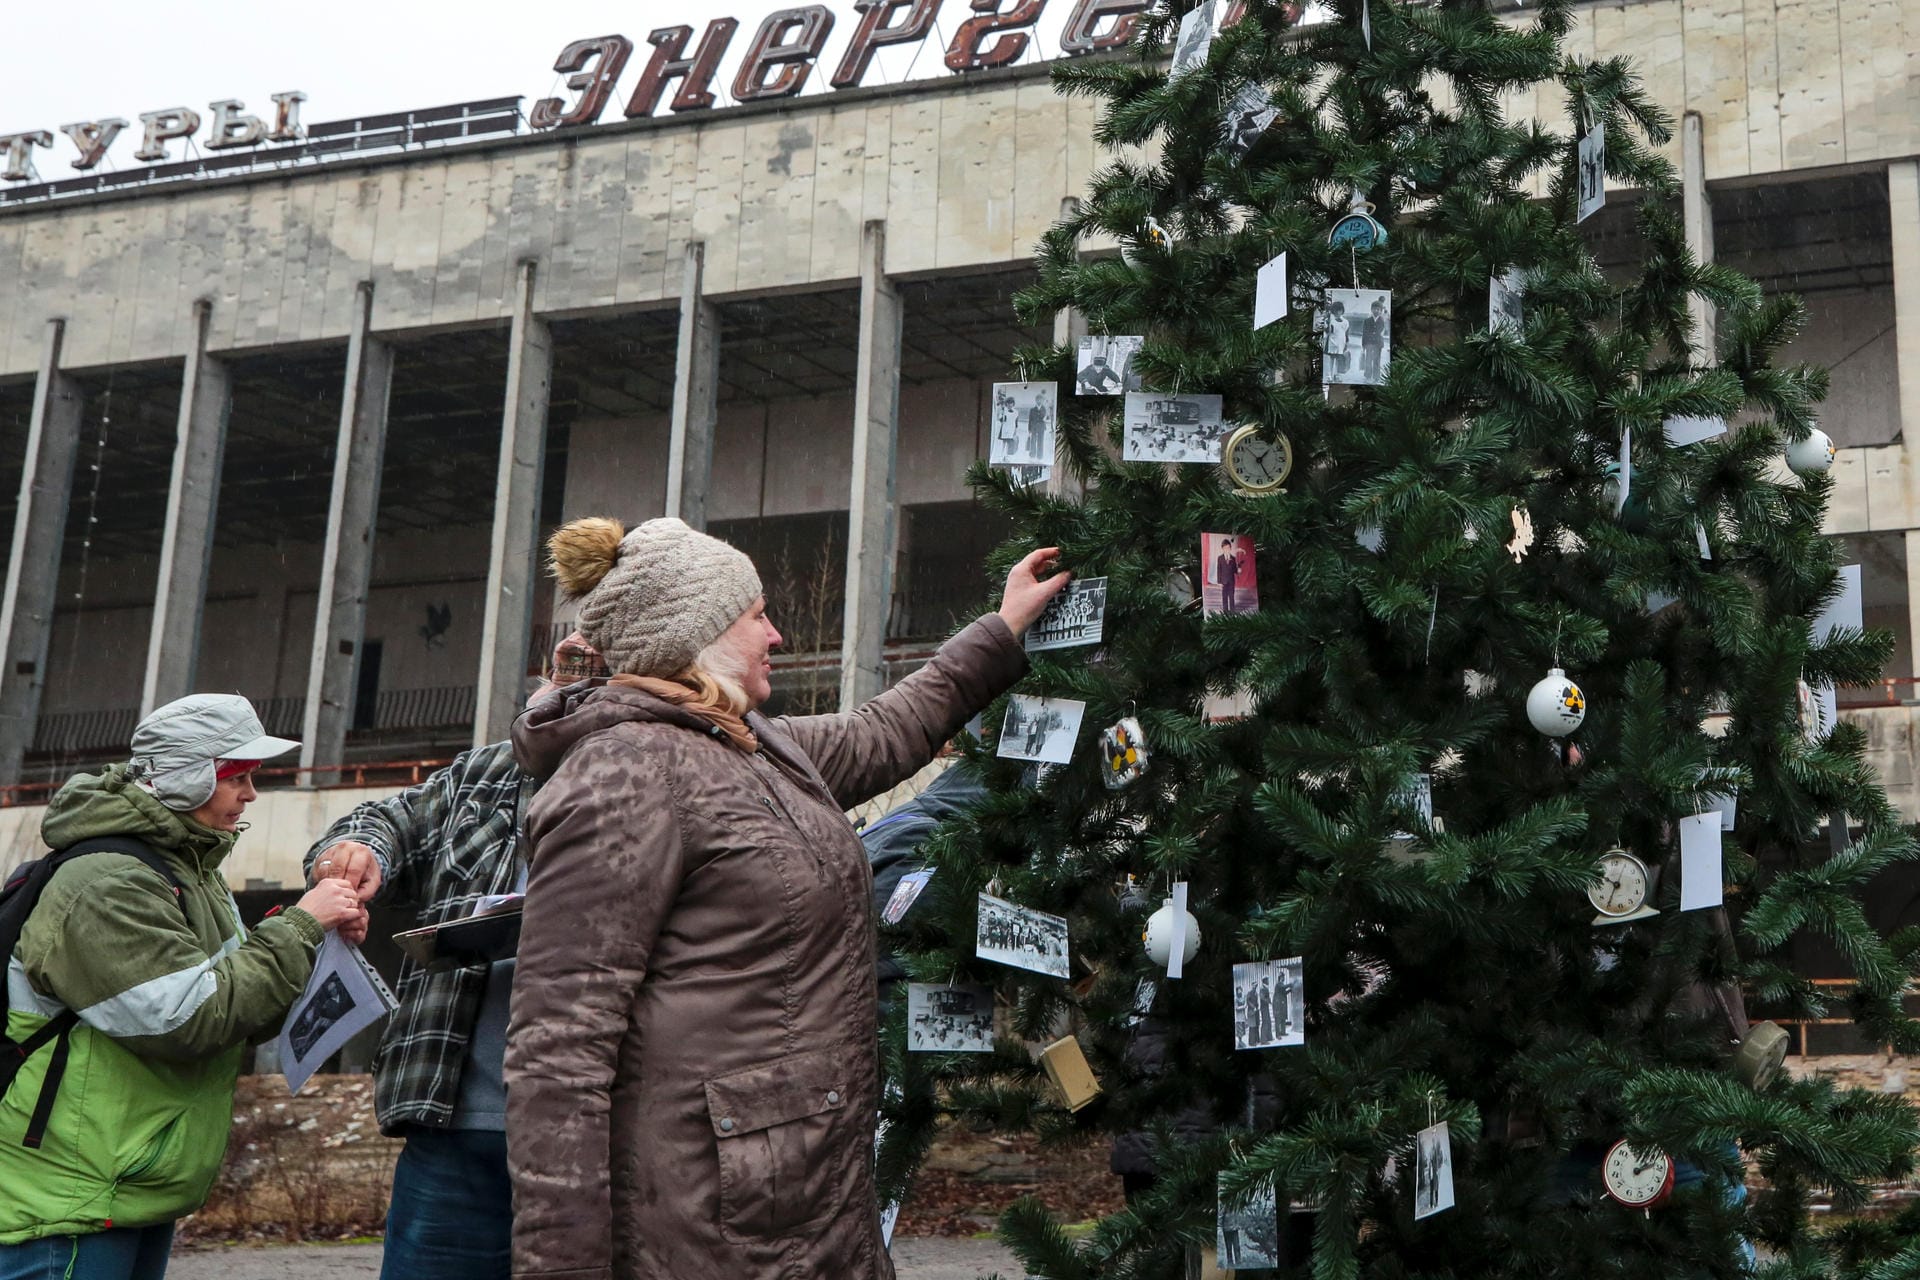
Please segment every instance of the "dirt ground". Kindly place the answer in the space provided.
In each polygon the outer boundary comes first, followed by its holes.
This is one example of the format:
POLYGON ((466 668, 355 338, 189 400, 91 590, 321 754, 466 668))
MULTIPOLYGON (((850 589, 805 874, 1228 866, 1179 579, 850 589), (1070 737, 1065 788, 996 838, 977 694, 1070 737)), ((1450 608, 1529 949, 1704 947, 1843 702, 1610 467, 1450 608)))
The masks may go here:
MULTIPOLYGON (((279 1075, 242 1078, 226 1166, 206 1207, 180 1224, 182 1244, 359 1241, 381 1233, 393 1165, 402 1144, 379 1134, 374 1118, 371 1076, 316 1076, 297 1097, 289 1097, 279 1075)), ((1121 1205, 1120 1180, 1107 1170, 1108 1148, 1104 1142, 1068 1151, 1039 1151, 1033 1138, 981 1135, 950 1127, 941 1135, 915 1180, 896 1227, 896 1237, 967 1238, 993 1229, 1001 1212, 1022 1196, 1036 1195, 1064 1222, 1084 1222, 1112 1212, 1121 1205)))

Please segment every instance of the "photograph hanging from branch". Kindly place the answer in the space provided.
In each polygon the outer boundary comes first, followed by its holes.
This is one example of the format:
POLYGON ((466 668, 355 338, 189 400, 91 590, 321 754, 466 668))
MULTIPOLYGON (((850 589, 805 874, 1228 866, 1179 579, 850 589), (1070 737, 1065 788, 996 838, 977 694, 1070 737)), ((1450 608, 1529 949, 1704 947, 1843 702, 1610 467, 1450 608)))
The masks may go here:
POLYGON ((1144 338, 1137 335, 1091 335, 1080 338, 1077 349, 1076 374, 1076 394, 1082 396, 1114 396, 1143 389, 1143 377, 1136 358, 1144 344, 1144 338))
POLYGON ((930 868, 906 873, 897 883, 881 914, 882 921, 887 924, 898 924, 912 907, 934 874, 930 868))
POLYGON ((1391 356, 1391 292, 1377 289, 1328 289, 1325 296, 1321 322, 1323 345, 1323 381, 1328 384, 1378 386, 1386 382, 1391 356))
POLYGON ((1159 392, 1129 392, 1125 400, 1123 459, 1129 461, 1200 463, 1220 461, 1226 428, 1223 422, 1222 397, 1216 394, 1175 394, 1159 392))
POLYGON ((1448 1123, 1443 1121, 1418 1132, 1415 1177, 1415 1219, 1421 1219, 1454 1207, 1455 1199, 1448 1123))
POLYGON ((1576 222, 1583 222, 1606 204, 1604 152, 1605 148, 1604 123, 1596 122, 1590 131, 1578 137, 1576 151, 1578 181, 1576 222))
POLYGON ((1178 32, 1169 78, 1177 78, 1189 70, 1205 62, 1216 31, 1219 18, 1220 0, 1206 0, 1182 17, 1178 32))
POLYGON ((1255 1190, 1244 1200, 1237 1203, 1230 1201, 1222 1180, 1217 1189, 1218 1204, 1216 1252, 1221 1270, 1250 1270, 1274 1268, 1279 1265, 1279 1235, 1276 1197, 1270 1186, 1255 1190))
POLYGON ((1010 698, 996 753, 999 757, 1059 764, 1070 762, 1085 709, 1085 702, 1065 699, 1051 699, 1027 695, 1015 695, 1010 698))
POLYGON ((1049 467, 1054 460, 1058 391, 1057 385, 1049 382, 1008 382, 993 384, 993 400, 990 424, 990 465, 1049 467))
POLYGON ((1490 277, 1489 300, 1489 330, 1496 333, 1503 330, 1518 334, 1523 324, 1523 301, 1527 274, 1519 268, 1511 268, 1490 277))
POLYGON ((1279 115, 1266 88, 1257 82, 1249 82, 1242 85, 1228 102, 1223 121, 1222 135, 1225 148, 1235 159, 1244 157, 1279 115))
POLYGON ((908 987, 908 1050, 916 1052, 991 1052, 993 1048, 993 991, 986 985, 954 985, 910 983, 908 987))
POLYGON ((1257 612, 1259 607, 1255 550, 1249 536, 1235 534, 1203 533, 1202 563, 1204 582, 1202 596, 1204 617, 1257 612))
POLYGON ((1058 977, 1066 977, 1070 974, 1067 921, 1062 917, 1034 910, 982 893, 978 899, 976 949, 977 958, 1058 977))
POLYGON ((1024 647, 1031 652, 1095 644, 1103 638, 1107 596, 1107 577, 1074 579, 1066 588, 1053 598, 1022 639, 1024 647))
POLYGON ((1296 1046, 1304 1044, 1304 1000, 1301 977, 1302 957, 1273 961, 1245 963, 1233 965, 1235 1048, 1240 1050, 1296 1046))

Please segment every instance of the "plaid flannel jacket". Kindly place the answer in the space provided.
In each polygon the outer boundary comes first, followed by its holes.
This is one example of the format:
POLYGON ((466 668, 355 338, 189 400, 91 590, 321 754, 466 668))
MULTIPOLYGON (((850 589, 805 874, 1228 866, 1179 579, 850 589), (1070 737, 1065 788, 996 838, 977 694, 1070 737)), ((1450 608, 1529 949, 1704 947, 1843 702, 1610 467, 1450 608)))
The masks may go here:
MULTIPOLYGON (((532 786, 515 762, 510 743, 500 742, 468 751, 418 785, 388 798, 363 803, 332 825, 305 856, 308 873, 321 852, 339 841, 357 841, 373 849, 383 871, 379 901, 418 907, 420 926, 468 916, 481 897, 514 889, 522 793, 532 786)), ((442 1129, 452 1121, 464 1061, 484 992, 488 967, 483 965, 430 972, 406 959, 398 985, 399 1009, 388 1021, 375 1062, 377 1116, 382 1131, 392 1135, 410 1123, 442 1129)))

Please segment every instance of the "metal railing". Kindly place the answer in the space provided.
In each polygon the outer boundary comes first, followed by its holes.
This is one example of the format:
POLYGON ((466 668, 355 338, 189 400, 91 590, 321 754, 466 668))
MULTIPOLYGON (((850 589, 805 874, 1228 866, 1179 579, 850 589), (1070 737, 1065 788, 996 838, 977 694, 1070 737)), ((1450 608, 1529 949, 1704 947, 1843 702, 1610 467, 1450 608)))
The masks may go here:
POLYGON ((312 125, 307 128, 304 141, 260 146, 244 150, 219 151, 172 163, 142 164, 137 167, 67 179, 0 188, 0 207, 156 184, 201 180, 249 171, 313 166, 341 158, 480 137, 517 134, 523 121, 518 95, 312 125))
MULTIPOLYGON (((1810 1045, 1809 1028, 1854 1026, 1853 1019, 1845 1017, 1807 1017, 1773 1016, 1769 1019, 1789 1032, 1792 1037, 1792 1053, 1798 1056, 1808 1056, 1810 1045)), ((1856 985, 1855 979, 1846 978, 1816 978, 1810 980, 1811 985, 1836 995, 1842 995, 1856 985)), ((1920 979, 1909 983, 1904 999, 1908 1003, 1910 1012, 1920 1013, 1920 1009, 1911 1008, 1914 1002, 1920 1002, 1920 979)), ((1891 1046, 1873 1046, 1869 1045, 1858 1052, 1891 1054, 1891 1046)))

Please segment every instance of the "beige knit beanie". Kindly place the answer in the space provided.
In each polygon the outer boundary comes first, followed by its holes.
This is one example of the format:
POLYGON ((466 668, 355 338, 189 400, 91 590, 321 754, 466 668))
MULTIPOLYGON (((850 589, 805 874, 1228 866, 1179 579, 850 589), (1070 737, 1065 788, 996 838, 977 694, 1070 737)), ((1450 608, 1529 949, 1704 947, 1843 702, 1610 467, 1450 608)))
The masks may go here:
POLYGON ((549 538, 551 572, 568 598, 579 602, 578 631, 605 659, 614 673, 667 677, 681 672, 762 594, 761 581, 750 559, 742 552, 671 517, 650 520, 629 532, 616 520, 594 517, 569 522, 549 538))

